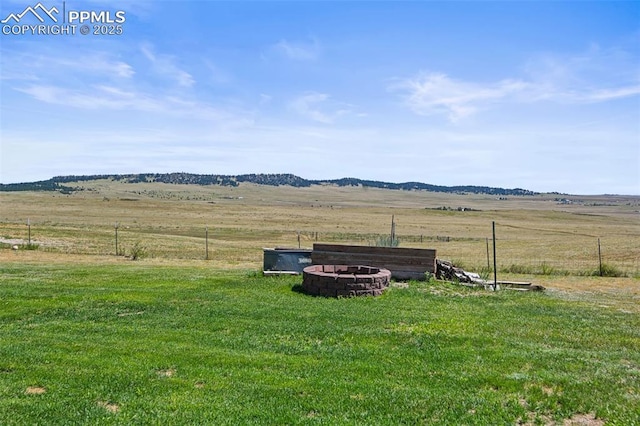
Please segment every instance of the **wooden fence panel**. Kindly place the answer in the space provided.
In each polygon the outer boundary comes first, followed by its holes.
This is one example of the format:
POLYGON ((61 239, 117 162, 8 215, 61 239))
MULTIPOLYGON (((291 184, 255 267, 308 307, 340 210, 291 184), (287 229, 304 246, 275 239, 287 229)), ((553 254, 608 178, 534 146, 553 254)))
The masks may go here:
POLYGON ((313 251, 311 256, 313 264, 365 265, 383 268, 390 270, 394 279, 425 279, 425 272, 436 274, 436 250, 430 249, 400 248, 323 244, 316 243, 313 247, 313 251))

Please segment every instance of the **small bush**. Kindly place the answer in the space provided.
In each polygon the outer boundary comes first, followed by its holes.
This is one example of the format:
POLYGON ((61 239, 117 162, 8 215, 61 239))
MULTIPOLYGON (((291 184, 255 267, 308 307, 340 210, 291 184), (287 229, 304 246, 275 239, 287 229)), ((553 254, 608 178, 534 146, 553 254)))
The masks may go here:
POLYGON ((506 273, 519 274, 533 274, 534 272, 533 268, 529 266, 513 264, 510 265, 505 267, 500 268, 500 272, 506 273))
POLYGON ((559 271, 554 267, 544 262, 540 264, 540 275, 560 275, 559 271))
POLYGON ((471 268, 470 266, 465 263, 461 260, 457 259, 452 259, 451 262, 455 267, 465 270, 470 270, 471 268))
POLYGON ((375 246, 380 247, 398 247, 400 243, 399 239, 397 238, 393 238, 389 235, 379 235, 376 239, 374 243, 375 246))
POLYGON ((559 269, 553 266, 546 263, 547 262, 543 262, 536 266, 530 265, 512 264, 508 266, 500 268, 500 271, 504 273, 520 274, 525 275, 542 275, 551 276, 551 275, 558 276, 565 275, 570 275, 570 272, 565 270, 559 269))
POLYGON ((493 268, 482 267, 478 272, 478 273, 480 276, 480 278, 486 281, 493 278, 493 268))
POLYGON ((130 259, 135 261, 143 258, 147 256, 147 249, 141 242, 137 241, 136 241, 131 248, 129 254, 130 259))
POLYGON ((626 275, 625 273, 616 267, 610 264, 602 263, 601 267, 592 272, 592 276, 615 277, 625 277, 626 275))
POLYGON ((39 248, 39 244, 29 243, 21 246, 20 247, 21 249, 26 250, 36 250, 39 248))

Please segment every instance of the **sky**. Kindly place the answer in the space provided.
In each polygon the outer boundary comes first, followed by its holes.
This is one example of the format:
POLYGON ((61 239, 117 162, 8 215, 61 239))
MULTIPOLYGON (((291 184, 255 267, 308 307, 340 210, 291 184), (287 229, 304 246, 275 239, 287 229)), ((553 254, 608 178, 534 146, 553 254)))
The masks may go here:
POLYGON ((290 173, 309 179, 357 178, 393 182, 415 181, 440 185, 475 185, 577 194, 640 194, 640 1, 250 1, 40 1, 3 0, 0 10, 0 84, 0 183, 30 182, 65 175, 188 172, 206 174, 290 173), (29 26, 43 25, 48 32, 33 34, 29 26))

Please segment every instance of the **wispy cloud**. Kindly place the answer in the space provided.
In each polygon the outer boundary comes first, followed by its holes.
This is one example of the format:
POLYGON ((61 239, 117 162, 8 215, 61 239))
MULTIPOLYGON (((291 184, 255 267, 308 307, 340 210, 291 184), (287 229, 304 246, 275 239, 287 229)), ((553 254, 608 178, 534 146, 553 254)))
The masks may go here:
POLYGON ((294 42, 286 40, 281 40, 277 43, 271 46, 271 50, 276 53, 289 59, 299 61, 308 61, 315 60, 319 57, 321 48, 320 49, 320 44, 317 39, 313 38, 310 42, 294 42))
POLYGON ((553 102, 567 104, 583 104, 607 102, 640 95, 640 76, 637 72, 637 65, 629 54, 621 49, 603 49, 592 45, 585 53, 562 57, 549 54, 539 55, 530 59, 523 68, 524 72, 523 76, 488 82, 472 81, 457 79, 442 72, 421 72, 412 77, 397 80, 388 87, 391 91, 401 93, 408 108, 418 115, 444 115, 453 123, 499 104, 520 104, 540 102, 553 102))
POLYGON ((140 95, 140 93, 128 92, 114 87, 104 86, 95 86, 88 88, 90 90, 81 90, 51 85, 31 85, 17 90, 27 94, 39 101, 52 104, 84 109, 115 109, 120 110, 129 109, 145 111, 158 111, 162 109, 161 104, 155 100, 140 95))
POLYGON ((72 74, 77 75, 82 74, 93 78, 124 79, 130 79, 136 74, 135 69, 131 64, 120 59, 116 56, 104 51, 93 51, 80 54, 66 54, 62 52, 50 52, 46 50, 31 52, 14 51, 2 48, 1 52, 4 57, 2 65, 3 70, 1 80, 46 80, 61 77, 67 77, 72 74))
POLYGON ((474 113, 488 103, 502 100, 528 88, 528 83, 516 80, 506 80, 484 85, 478 83, 455 80, 442 73, 422 73, 412 78, 406 79, 395 84, 390 89, 405 92, 405 100, 408 107, 417 114, 422 115, 445 114, 453 122, 457 121, 474 113))
POLYGON ((598 103, 640 95, 640 83, 610 88, 598 88, 586 87, 581 89, 557 86, 553 84, 519 80, 505 80, 489 83, 456 80, 443 73, 422 73, 414 77, 403 80, 392 85, 390 89, 404 94, 405 105, 418 115, 446 115, 450 121, 455 123, 484 109, 490 108, 492 104, 503 103, 519 104, 545 101, 575 104, 598 103))
POLYGON ((207 103, 183 97, 147 93, 133 89, 126 89, 105 85, 96 85, 79 89, 50 85, 41 85, 34 84, 16 90, 27 94, 39 101, 52 104, 88 110, 101 110, 99 109, 155 113, 176 117, 184 117, 192 119, 241 122, 249 124, 253 121, 252 113, 238 110, 231 111, 217 108, 207 103))
POLYGON ((293 100, 290 104, 291 109, 299 114, 315 121, 328 124, 332 122, 332 119, 324 112, 320 111, 319 106, 321 104, 329 98, 329 95, 321 93, 308 93, 293 100))
POLYGON ((180 69, 176 64, 177 60, 171 56, 156 53, 151 45, 146 44, 140 48, 148 61, 129 62, 108 51, 90 50, 76 50, 73 56, 58 51, 53 52, 43 49, 24 53, 18 50, 2 49, 3 59, 3 82, 14 91, 28 95, 32 98, 43 103, 87 110, 105 110, 159 113, 168 116, 209 120, 252 121, 252 113, 236 105, 216 105, 188 89, 194 84, 194 80, 189 73, 180 69), (149 77, 157 74, 174 81, 181 90, 174 90, 177 85, 151 84, 149 77), (29 73, 19 72, 28 68, 29 73))
POLYGON ((300 115, 307 118, 320 123, 329 124, 333 123, 338 117, 347 115, 352 113, 352 106, 347 104, 331 100, 330 95, 324 93, 312 92, 308 92, 293 99, 289 104, 289 108, 300 115))
POLYGON ((582 97, 583 100, 589 102, 602 102, 612 100, 640 95, 640 83, 639 85, 618 88, 614 89, 609 89, 595 90, 591 92, 584 94, 582 97))
POLYGON ((192 87, 195 81, 191 74, 185 71, 176 65, 176 58, 170 55, 160 54, 155 53, 152 45, 145 43, 140 46, 140 49, 143 54, 151 63, 154 69, 159 75, 164 76, 176 82, 183 87, 192 87))

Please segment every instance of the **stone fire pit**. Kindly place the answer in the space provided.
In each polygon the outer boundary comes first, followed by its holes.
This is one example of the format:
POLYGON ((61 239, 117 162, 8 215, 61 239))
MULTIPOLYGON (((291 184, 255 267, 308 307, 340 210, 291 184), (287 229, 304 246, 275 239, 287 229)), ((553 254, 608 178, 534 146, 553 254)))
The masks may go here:
POLYGON ((390 270, 368 266, 352 265, 313 265, 303 268, 303 280, 302 287, 307 294, 329 297, 374 296, 380 295, 389 285, 391 274, 390 270))

